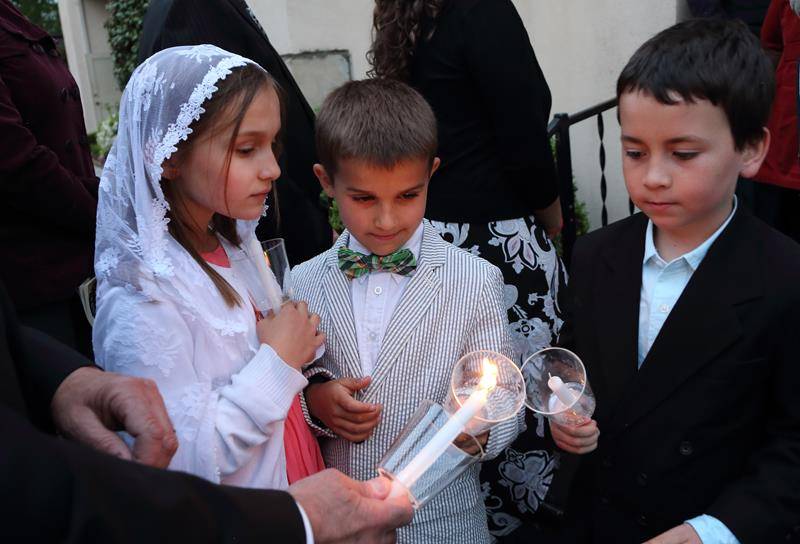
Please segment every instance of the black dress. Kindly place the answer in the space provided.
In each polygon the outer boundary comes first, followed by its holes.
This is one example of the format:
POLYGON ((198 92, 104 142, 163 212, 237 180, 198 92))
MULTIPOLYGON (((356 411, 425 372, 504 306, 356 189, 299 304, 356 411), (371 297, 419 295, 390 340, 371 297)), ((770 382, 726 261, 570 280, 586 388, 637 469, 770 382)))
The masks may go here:
MULTIPOLYGON (((505 278, 505 300, 513 342, 520 363, 533 353, 554 343, 563 319, 557 296, 566 279, 564 268, 544 230, 535 223, 532 213, 552 203, 557 197, 556 175, 546 130, 551 100, 549 89, 538 64, 523 23, 510 0, 459 0, 449 2, 435 21, 424 21, 425 36, 435 27, 432 37, 419 45, 412 59, 410 83, 428 99, 438 119, 441 166, 431 181, 426 215, 443 238, 499 266, 505 278)), ((481 474, 490 531, 496 538, 523 538, 534 534, 539 511, 554 480, 559 457, 543 419, 528 411, 526 415, 527 430, 495 460, 484 464, 481 474)))

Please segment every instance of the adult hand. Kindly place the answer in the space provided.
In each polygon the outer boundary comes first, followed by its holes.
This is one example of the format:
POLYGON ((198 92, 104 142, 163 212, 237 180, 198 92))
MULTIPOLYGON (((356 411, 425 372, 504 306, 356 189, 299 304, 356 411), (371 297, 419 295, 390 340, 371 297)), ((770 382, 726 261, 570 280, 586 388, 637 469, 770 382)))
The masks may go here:
POLYGON ((367 387, 371 381, 370 376, 360 378, 343 378, 309 386, 305 394, 310 413, 321 421, 334 433, 352 442, 360 442, 369 438, 380 420, 381 406, 356 400, 353 396, 356 392, 367 387))
POLYGON ((563 229, 563 221, 560 198, 556 198, 556 200, 545 208, 540 209, 533 212, 534 217, 539 224, 543 227, 551 239, 555 237, 563 229))
POLYGON ((308 517, 313 531, 314 541, 319 544, 351 542, 356 543, 394 543, 396 539, 396 528, 409 523, 413 515, 413 510, 406 494, 392 499, 387 498, 391 487, 387 479, 379 478, 364 482, 352 480, 336 470, 329 469, 301 480, 289 487, 288 491, 302 507, 308 517))
POLYGON ((652 539, 647 541, 645 544, 703 544, 699 536, 691 525, 687 523, 685 523, 659 535, 652 539))
POLYGON ((121 458, 160 468, 167 467, 178 446, 178 441, 161 396, 153 381, 105 372, 93 367, 83 367, 70 374, 61 384, 54 394, 51 404, 52 416, 58 431, 66 437, 86 444, 96 449, 121 458), (128 432, 135 439, 132 452, 115 432, 120 430, 128 432))
POLYGON ((589 453, 597 448, 600 431, 595 420, 591 420, 584 424, 576 426, 574 425, 560 425, 550 420, 550 427, 551 433, 556 444, 559 448, 570 453, 581 454, 589 453))

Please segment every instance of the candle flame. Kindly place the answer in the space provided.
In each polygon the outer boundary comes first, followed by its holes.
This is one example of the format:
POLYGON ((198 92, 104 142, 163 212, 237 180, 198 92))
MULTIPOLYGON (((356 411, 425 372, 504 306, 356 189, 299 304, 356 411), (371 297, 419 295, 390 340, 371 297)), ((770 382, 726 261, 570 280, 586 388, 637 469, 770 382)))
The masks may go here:
POLYGON ((497 382, 498 370, 497 365, 485 357, 482 362, 482 376, 478 386, 478 388, 488 392, 496 386, 497 382))

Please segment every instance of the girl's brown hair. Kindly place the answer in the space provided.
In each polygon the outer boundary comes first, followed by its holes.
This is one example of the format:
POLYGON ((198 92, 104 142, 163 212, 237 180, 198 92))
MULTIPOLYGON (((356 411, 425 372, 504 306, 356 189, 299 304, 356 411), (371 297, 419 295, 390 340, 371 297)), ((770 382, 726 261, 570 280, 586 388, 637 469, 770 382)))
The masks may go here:
POLYGON ((369 72, 369 76, 397 79, 404 81, 409 80, 411 60, 417 45, 423 40, 429 40, 436 29, 432 26, 423 36, 423 22, 426 18, 434 21, 444 8, 448 0, 376 0, 373 18, 373 41, 367 57, 372 68, 369 72))
MULTIPOLYGON (((179 144, 177 153, 178 163, 194 142, 198 141, 207 136, 213 136, 233 127, 223 168, 226 180, 239 131, 247 111, 258 92, 264 89, 274 89, 281 103, 281 91, 276 81, 266 72, 258 66, 249 63, 235 70, 223 80, 216 84, 218 89, 210 100, 203 104, 204 114, 190 126, 192 131, 187 141, 179 144)), ((204 260, 192 243, 192 232, 207 227, 194 224, 188 214, 179 190, 176 190, 174 180, 167 180, 162 175, 161 184, 165 198, 170 204, 168 229, 170 234, 192 257, 210 278, 227 304, 231 307, 242 304, 241 298, 232 286, 204 260)), ((236 230, 236 219, 215 213, 208 228, 238 247, 242 242, 236 230)), ((277 192, 273 186, 273 200, 277 205, 277 192)), ((224 191, 227 202, 227 182, 224 191)))

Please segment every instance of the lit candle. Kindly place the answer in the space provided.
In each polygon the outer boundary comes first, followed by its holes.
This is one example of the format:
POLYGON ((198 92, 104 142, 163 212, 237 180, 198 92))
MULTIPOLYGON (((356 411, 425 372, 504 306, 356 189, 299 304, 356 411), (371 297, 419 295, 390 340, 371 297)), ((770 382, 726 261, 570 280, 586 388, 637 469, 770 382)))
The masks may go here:
MULTIPOLYGON (((468 398, 466 402, 454 413, 442 427, 405 467, 397 475, 395 480, 408 489, 427 471, 446 450, 449 445, 453 442, 467 425, 473 417, 477 415, 485 405, 492 390, 496 386, 498 370, 495 364, 484 358, 482 366, 482 376, 477 388, 468 398)), ((397 496, 402 489, 394 484, 389 497, 397 496)))
POLYGON ((564 383, 560 377, 556 376, 551 376, 548 381, 548 386, 558 399, 564 406, 565 409, 573 405, 577 399, 571 389, 564 383))
POLYGON ((280 289, 274 276, 268 268, 266 258, 260 243, 256 238, 252 238, 249 242, 249 247, 255 261, 256 268, 267 297, 267 301, 276 315, 279 311, 282 303, 282 297, 280 289))

